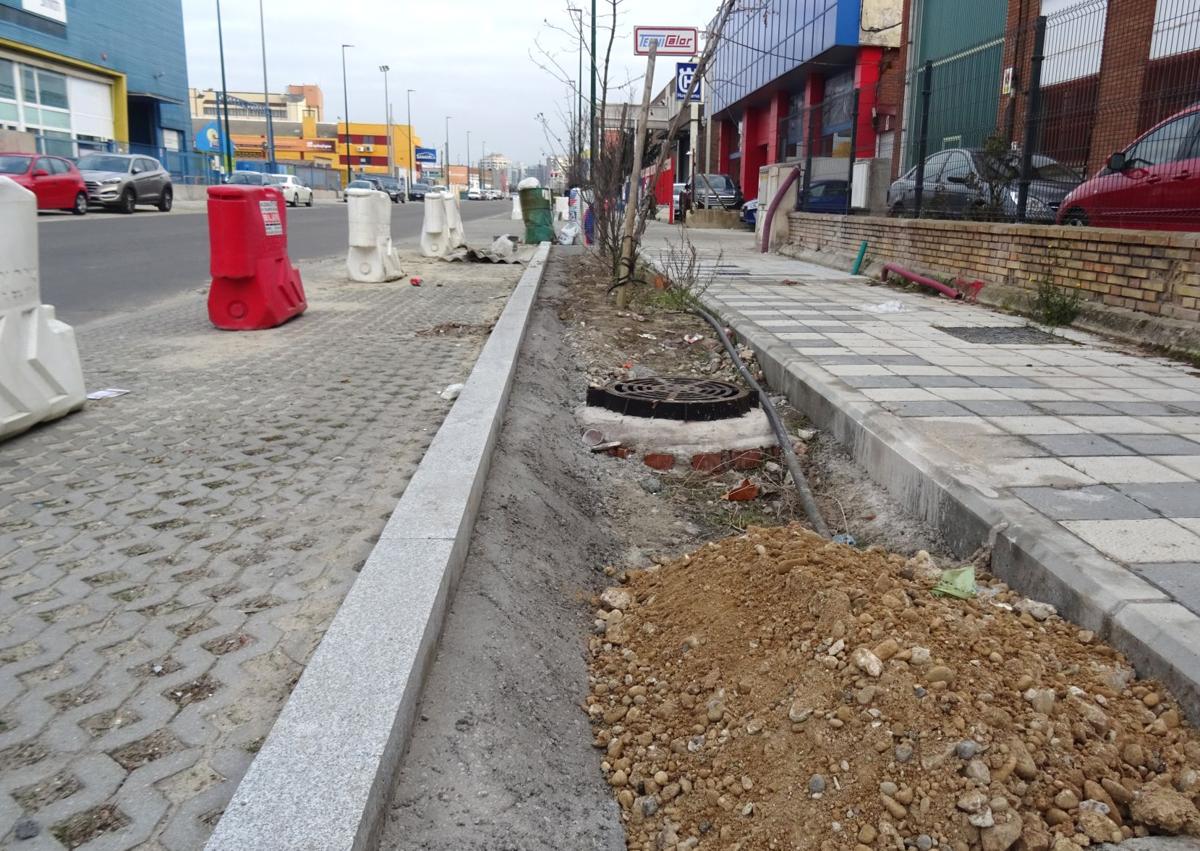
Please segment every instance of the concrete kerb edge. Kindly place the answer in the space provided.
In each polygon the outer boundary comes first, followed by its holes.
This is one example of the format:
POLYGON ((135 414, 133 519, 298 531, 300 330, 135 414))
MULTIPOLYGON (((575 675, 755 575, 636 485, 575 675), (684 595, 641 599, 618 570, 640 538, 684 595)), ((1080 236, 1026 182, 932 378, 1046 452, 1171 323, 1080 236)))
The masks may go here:
POLYGON ((467 553, 492 454, 501 427, 521 348, 547 263, 551 244, 541 244, 516 287, 462 391, 401 498, 376 545, 208 841, 205 851, 300 851, 364 851, 373 847, 395 770, 406 748, 422 687, 467 553), (428 518, 427 503, 458 515, 432 535, 418 525, 428 518), (463 434, 465 426, 477 436, 466 449, 472 456, 464 465, 464 446, 449 437, 463 434), (470 481, 449 482, 437 471, 451 468, 470 481), (455 495, 450 502, 438 494, 447 488, 455 495))
POLYGON ((1132 660, 1140 674, 1158 678, 1174 691, 1192 722, 1200 724, 1200 659, 1193 648, 1200 645, 1200 618, 1172 601, 1153 586, 1081 543, 1073 547, 1069 534, 1014 497, 984 495, 960 478, 950 466, 930 462, 938 450, 892 415, 866 405, 820 375, 812 362, 796 356, 793 349, 732 308, 716 304, 730 325, 755 352, 769 382, 822 429, 831 433, 874 478, 913 513, 938 528, 955 554, 963 558, 984 544, 992 546, 992 571, 1025 595, 1053 604, 1069 620, 1100 635, 1132 660))

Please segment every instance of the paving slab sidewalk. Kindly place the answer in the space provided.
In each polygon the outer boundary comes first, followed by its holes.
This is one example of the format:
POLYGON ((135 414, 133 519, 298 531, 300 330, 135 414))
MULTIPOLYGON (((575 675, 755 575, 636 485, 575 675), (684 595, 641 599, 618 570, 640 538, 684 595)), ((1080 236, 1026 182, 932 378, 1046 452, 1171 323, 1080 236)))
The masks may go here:
POLYGON ((199 292, 78 330, 88 389, 115 387, 131 391, 0 445, 0 846, 7 847, 19 821, 38 834, 17 844, 23 849, 57 849, 90 840, 87 848, 199 849, 209 834, 374 544, 451 404, 438 393, 466 377, 524 267, 449 264, 409 270, 425 276, 425 286, 350 284, 341 258, 301 264, 310 305, 308 313, 276 330, 233 334, 212 329, 199 292))
MULTIPOLYGON (((1200 716, 1200 485, 1200 371, 1178 362, 1132 353, 1091 335, 1069 330, 1048 333, 1022 318, 955 301, 883 286, 827 267, 757 251, 750 233, 691 229, 686 233, 698 251, 711 284, 704 297, 758 351, 770 382, 850 448, 868 470, 964 550, 992 539, 995 569, 1025 593, 1053 602, 1079 623, 1105 634, 1149 673, 1165 677, 1195 718, 1200 716)), ((651 223, 645 240, 652 257, 664 265, 682 241, 679 227, 651 223)))

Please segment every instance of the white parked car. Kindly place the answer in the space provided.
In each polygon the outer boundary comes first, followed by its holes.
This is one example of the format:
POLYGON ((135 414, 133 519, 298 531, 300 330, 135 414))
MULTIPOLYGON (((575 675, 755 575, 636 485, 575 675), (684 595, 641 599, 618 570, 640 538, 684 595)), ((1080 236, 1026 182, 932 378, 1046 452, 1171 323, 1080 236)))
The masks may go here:
POLYGON ((266 176, 269 184, 276 187, 284 197, 286 203, 290 206, 295 207, 301 204, 312 208, 314 201, 314 191, 309 187, 303 185, 294 175, 286 174, 273 174, 266 176))
POLYGON ((481 200, 483 197, 479 189, 470 189, 467 194, 467 200, 481 200))

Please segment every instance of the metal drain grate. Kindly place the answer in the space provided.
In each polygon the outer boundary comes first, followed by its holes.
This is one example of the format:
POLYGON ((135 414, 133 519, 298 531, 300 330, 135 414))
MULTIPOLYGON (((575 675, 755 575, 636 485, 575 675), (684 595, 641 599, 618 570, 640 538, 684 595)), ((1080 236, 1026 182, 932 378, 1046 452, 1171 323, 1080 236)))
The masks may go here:
POLYGON ((1044 332, 1036 328, 1024 326, 990 326, 944 327, 934 326, 935 329, 969 343, 978 344, 1007 345, 1058 345, 1071 344, 1071 340, 1044 332))
POLYGON ((594 407, 600 407, 629 416, 672 419, 686 421, 708 421, 740 417, 757 404, 756 398, 743 388, 728 382, 701 378, 657 376, 639 379, 620 380, 601 388, 588 388, 587 405, 594 407))

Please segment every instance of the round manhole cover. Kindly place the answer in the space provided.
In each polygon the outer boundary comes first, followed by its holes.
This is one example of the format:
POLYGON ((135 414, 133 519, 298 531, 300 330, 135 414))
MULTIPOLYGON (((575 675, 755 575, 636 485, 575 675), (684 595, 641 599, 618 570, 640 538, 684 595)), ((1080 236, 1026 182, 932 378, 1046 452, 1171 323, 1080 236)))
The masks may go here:
POLYGON ((618 380, 602 388, 588 388, 587 405, 594 407, 600 407, 629 416, 673 419, 685 421, 708 421, 740 417, 756 405, 757 401, 751 393, 735 384, 718 380, 701 378, 656 376, 647 378, 618 380))

